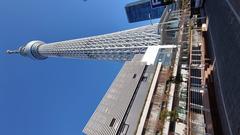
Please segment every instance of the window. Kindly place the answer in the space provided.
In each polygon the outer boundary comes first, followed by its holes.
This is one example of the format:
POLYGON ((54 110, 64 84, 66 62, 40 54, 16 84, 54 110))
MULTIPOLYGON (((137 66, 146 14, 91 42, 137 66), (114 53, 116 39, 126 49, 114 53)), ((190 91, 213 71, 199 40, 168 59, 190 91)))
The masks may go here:
POLYGON ((121 132, 122 135, 126 135, 128 130, 129 126, 128 124, 124 124, 121 132))
POLYGON ((136 78, 136 74, 134 74, 133 77, 133 79, 136 78))
POLYGON ((141 81, 146 82, 147 80, 147 76, 143 76, 141 80, 141 81))
POLYGON ((111 122, 109 126, 112 127, 113 127, 114 124, 116 120, 114 117, 111 121, 111 122))

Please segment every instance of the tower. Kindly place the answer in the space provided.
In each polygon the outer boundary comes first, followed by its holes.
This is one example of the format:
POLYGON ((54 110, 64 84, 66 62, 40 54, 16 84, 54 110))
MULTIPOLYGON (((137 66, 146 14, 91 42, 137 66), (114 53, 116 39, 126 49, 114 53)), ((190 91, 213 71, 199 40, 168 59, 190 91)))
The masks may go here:
MULTIPOLYGON (((65 41, 50 43, 46 43, 37 40, 29 42, 28 44, 13 51, 8 50, 8 54, 19 54, 25 57, 28 57, 35 60, 43 60, 49 57, 55 57, 78 58, 84 60, 89 59, 106 60, 127 61, 99 105, 84 129, 84 133, 89 135, 100 134, 117 134, 124 132, 130 134, 134 133, 138 128, 138 123, 141 117, 142 110, 144 109, 145 104, 151 84, 154 77, 155 71, 158 66, 158 72, 161 67, 161 63, 158 62, 159 51, 163 48, 171 52, 173 48, 176 48, 176 45, 161 45, 161 36, 158 24, 154 24, 133 29, 102 35, 65 41), (115 92, 120 91, 122 92, 115 92)), ((143 128, 141 130, 142 133, 143 128)))
MULTIPOLYGON (((131 60, 135 54, 143 54, 149 46, 160 46, 160 37, 158 29, 158 24, 154 24, 150 25, 128 30, 102 35, 72 40, 50 43, 47 44, 41 41, 31 41, 25 46, 13 51, 8 50, 7 52, 10 54, 14 54, 18 53, 23 56, 29 57, 36 60, 41 60, 45 59, 49 57, 62 57, 75 58, 86 59, 109 60, 116 60, 120 61, 131 60)), ((171 45, 164 47, 172 47, 171 45)))
MULTIPOLYGON (((187 14, 187 10, 172 11, 167 8, 164 11, 159 24, 150 25, 114 33, 90 37, 47 44, 41 41, 31 41, 25 46, 13 51, 6 51, 10 54, 14 53, 34 59, 41 60, 51 57, 61 57, 86 59, 109 60, 126 61, 120 72, 110 87, 94 113, 84 129, 83 132, 89 135, 97 135, 102 134, 107 135, 118 134, 125 134, 129 135, 134 134, 169 134, 172 122, 169 114, 174 115, 174 119, 177 124, 176 127, 181 130, 178 134, 183 134, 191 124, 186 123, 187 119, 186 113, 191 112, 186 110, 186 106, 188 98, 187 97, 187 80, 190 79, 188 73, 188 41, 183 41, 183 32, 188 34, 189 28, 183 29, 188 25, 184 22, 179 23, 181 18, 184 20, 187 16, 178 17, 182 14, 187 14), (175 91, 179 91, 184 86, 181 92, 182 96, 182 105, 181 120, 180 124, 176 122, 176 107, 180 107, 180 102, 175 104, 174 99, 178 95, 174 95, 175 91), (177 76, 180 59, 184 59, 185 62, 180 74, 177 76), (185 55, 180 53, 182 48, 178 43, 185 46, 185 55), (174 87, 180 84, 182 87, 174 87), (184 77, 180 76, 184 73, 184 77)), ((201 125, 205 124, 203 119, 196 121, 198 127, 199 125, 198 121, 202 122, 201 125)), ((201 127, 202 133, 205 133, 205 129, 201 127)), ((198 93, 201 90, 197 88, 198 93)))

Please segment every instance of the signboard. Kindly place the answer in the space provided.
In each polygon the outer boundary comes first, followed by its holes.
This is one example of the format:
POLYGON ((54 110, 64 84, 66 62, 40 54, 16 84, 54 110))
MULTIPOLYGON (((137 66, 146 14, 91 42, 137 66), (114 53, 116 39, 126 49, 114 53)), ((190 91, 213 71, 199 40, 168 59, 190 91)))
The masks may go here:
POLYGON ((151 7, 154 8, 155 8, 167 5, 173 3, 173 0, 151 0, 151 7))

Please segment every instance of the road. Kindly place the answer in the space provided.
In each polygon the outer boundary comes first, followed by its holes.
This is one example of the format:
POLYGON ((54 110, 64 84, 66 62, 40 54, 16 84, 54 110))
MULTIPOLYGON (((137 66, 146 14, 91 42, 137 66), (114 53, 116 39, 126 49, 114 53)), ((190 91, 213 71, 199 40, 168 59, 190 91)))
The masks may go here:
POLYGON ((240 100, 240 90, 239 92, 240 85, 239 80, 240 82, 240 69, 239 71, 240 63, 240 59, 239 61, 240 53, 240 0, 218 0, 217 2, 212 0, 206 0, 205 7, 206 12, 209 19, 209 31, 208 33, 209 37, 210 49, 213 57, 216 57, 215 71, 214 74, 216 77, 215 84, 217 88, 216 92, 216 96, 219 109, 219 112, 223 129, 223 134, 230 135, 240 134, 240 118, 239 116, 240 112, 240 108, 239 104, 240 100))

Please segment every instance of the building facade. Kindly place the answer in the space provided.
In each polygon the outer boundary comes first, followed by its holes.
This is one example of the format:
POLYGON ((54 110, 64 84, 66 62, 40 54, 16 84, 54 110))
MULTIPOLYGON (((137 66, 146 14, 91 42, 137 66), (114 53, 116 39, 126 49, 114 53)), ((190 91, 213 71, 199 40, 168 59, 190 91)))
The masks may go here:
POLYGON ((152 99, 156 88, 159 75, 163 68, 170 67, 172 62, 172 50, 175 48, 165 48, 149 47, 145 54, 139 54, 135 55, 131 61, 126 61, 121 70, 113 82, 105 95, 88 122, 83 131, 86 135, 120 135, 147 134, 155 133, 159 132, 154 126, 150 125, 147 127, 144 126, 150 118, 155 120, 150 121, 158 121, 158 119, 152 118, 152 114, 156 115, 160 113, 160 110, 156 110, 156 108, 153 108, 153 104, 152 99), (150 55, 155 57, 149 58, 150 55))
POLYGON ((152 65, 147 66, 145 62, 141 62, 142 55, 135 55, 132 61, 127 61, 123 67, 107 92, 89 121, 83 131, 85 133, 88 135, 98 135, 103 134, 107 135, 113 134, 111 135, 118 134, 126 134, 131 135, 136 133, 137 128, 145 102, 151 82, 152 81, 155 69, 156 66, 152 65))
POLYGON ((160 18, 161 15, 164 9, 163 7, 159 7, 153 8, 152 9, 150 0, 141 0, 134 2, 130 3, 125 6, 125 10, 128 18, 128 20, 130 23, 142 21, 151 19, 160 18))

